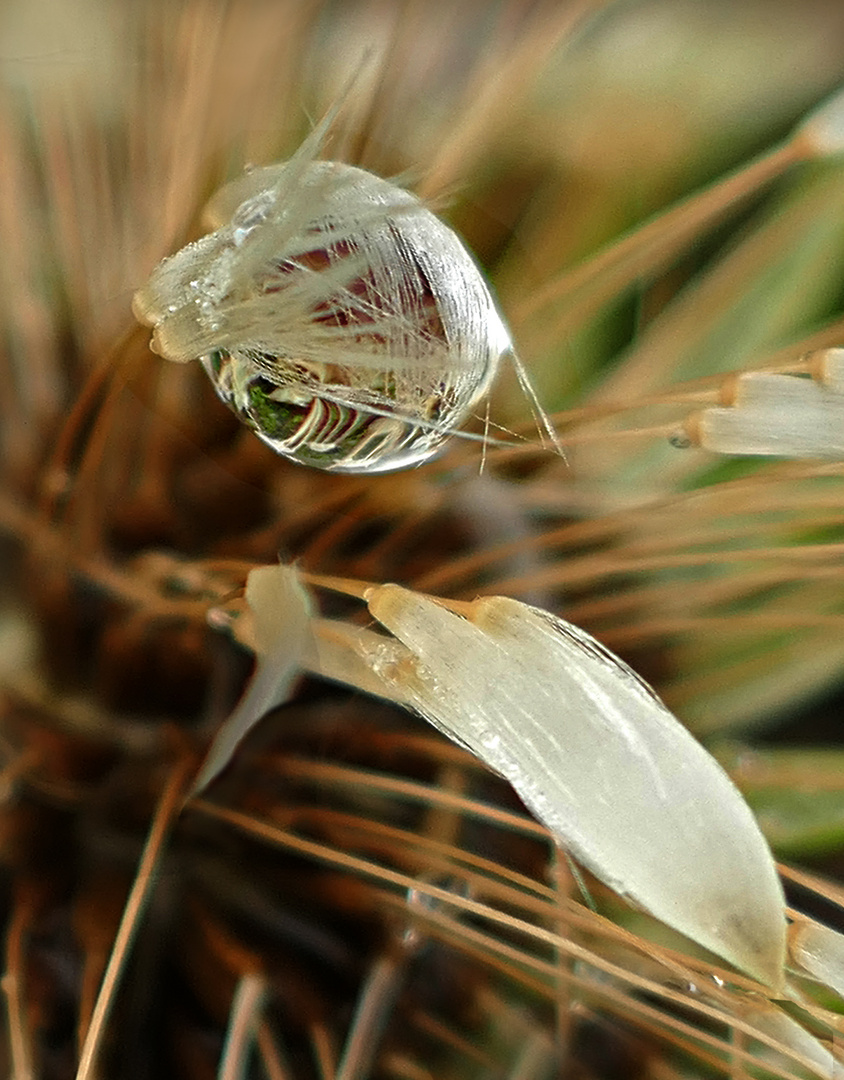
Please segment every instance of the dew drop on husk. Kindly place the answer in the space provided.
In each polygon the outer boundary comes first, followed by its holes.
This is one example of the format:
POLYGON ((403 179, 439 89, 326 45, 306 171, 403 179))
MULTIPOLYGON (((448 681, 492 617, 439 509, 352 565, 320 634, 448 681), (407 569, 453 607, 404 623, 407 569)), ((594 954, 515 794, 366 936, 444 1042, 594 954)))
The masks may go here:
POLYGON ((283 456, 307 465, 338 472, 385 472, 419 464, 434 455, 488 392, 501 357, 511 349, 510 337, 481 272, 457 235, 408 191, 355 167, 337 162, 293 161, 250 171, 218 192, 205 212, 215 230, 162 262, 134 299, 136 317, 154 328, 152 348, 168 359, 185 362, 199 358, 220 397, 259 438, 283 456))

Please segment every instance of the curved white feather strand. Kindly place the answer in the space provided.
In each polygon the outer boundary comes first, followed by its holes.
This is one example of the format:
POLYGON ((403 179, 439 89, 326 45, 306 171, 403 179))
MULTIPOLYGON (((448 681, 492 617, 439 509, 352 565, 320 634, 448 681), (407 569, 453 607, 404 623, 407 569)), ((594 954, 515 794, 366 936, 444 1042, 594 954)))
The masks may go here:
POLYGON ((288 567, 258 567, 248 574, 246 589, 246 599, 252 619, 251 634, 256 653, 256 669, 243 695, 232 713, 220 727, 192 787, 191 796, 205 788, 225 768, 243 738, 268 711, 285 700, 302 668, 303 659, 310 640, 311 609, 308 594, 301 584, 295 571, 288 567))

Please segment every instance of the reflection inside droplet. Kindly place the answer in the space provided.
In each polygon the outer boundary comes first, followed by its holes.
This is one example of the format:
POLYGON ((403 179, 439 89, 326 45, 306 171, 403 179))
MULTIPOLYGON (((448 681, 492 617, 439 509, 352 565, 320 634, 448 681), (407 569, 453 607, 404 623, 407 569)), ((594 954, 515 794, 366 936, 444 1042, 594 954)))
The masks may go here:
POLYGON ((469 416, 488 391, 501 358, 512 349, 509 335, 480 271, 455 233, 410 193, 361 169, 334 162, 291 163, 254 170, 220 191, 212 202, 217 229, 164 261, 134 298, 137 317, 155 328, 154 345, 164 357, 182 362, 200 358, 220 397, 269 447, 298 462, 334 472, 383 472, 414 466, 432 457, 469 416))

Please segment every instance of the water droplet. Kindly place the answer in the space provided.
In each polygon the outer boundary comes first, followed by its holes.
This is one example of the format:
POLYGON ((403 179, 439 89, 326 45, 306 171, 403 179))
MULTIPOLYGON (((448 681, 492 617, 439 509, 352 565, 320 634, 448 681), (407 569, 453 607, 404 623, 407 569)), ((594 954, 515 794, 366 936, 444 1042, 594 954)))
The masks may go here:
POLYGON ((690 448, 692 444, 692 439, 686 431, 681 428, 679 428, 669 435, 669 442, 672 447, 682 450, 690 448))
POLYGON ((500 359, 511 347, 508 333, 480 271, 456 234, 407 191, 360 169, 339 163, 314 161, 253 170, 215 196, 214 205, 226 219, 214 233, 165 261, 139 296, 138 307, 163 336, 162 354, 174 359, 200 358, 220 397, 268 446, 294 461, 331 471, 380 473, 419 464, 437 452, 488 391, 500 359), (199 291, 199 304, 185 319, 186 310, 199 291), (177 304, 164 293, 181 289, 177 304))

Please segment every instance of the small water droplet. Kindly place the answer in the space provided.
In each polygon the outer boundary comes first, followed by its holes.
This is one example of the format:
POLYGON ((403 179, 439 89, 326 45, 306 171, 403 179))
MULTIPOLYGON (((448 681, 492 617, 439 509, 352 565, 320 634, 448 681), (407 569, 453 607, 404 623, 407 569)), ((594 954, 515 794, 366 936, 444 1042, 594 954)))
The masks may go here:
POLYGON ((690 437, 686 431, 681 428, 671 433, 669 440, 670 445, 678 449, 687 449, 691 447, 692 441, 690 437))

